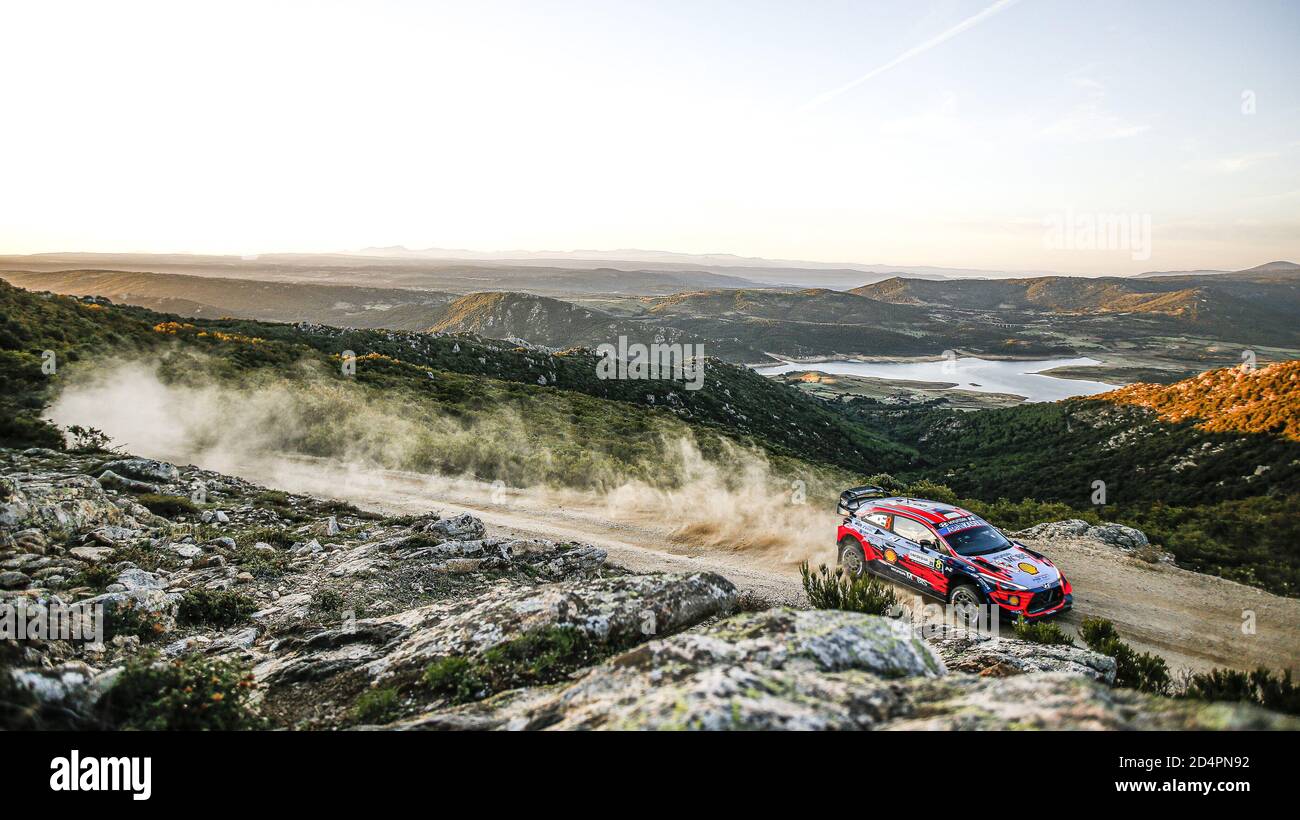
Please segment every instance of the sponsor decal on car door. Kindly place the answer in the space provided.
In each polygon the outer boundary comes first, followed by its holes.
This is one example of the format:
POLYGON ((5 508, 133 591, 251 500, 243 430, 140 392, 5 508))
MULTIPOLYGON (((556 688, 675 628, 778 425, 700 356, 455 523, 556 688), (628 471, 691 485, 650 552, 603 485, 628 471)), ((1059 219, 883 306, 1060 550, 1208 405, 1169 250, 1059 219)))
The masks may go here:
POLYGON ((895 545, 898 559, 894 563, 913 584, 941 595, 946 595, 948 585, 944 558, 939 547, 939 540, 933 531, 918 521, 902 516, 894 516, 894 530, 897 537, 895 545), (917 539, 927 539, 933 541, 936 547, 930 548, 917 543, 917 539))

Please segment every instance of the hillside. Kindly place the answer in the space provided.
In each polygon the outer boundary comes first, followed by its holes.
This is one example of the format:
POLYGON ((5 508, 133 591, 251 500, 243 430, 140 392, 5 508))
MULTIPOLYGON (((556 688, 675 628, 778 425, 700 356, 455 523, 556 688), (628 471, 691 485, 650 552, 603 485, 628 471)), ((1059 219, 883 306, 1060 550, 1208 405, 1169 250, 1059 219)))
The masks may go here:
POLYGON ((1300 442, 1300 361, 1292 360, 1254 369, 1245 366, 1209 371, 1192 378, 1169 385, 1138 383, 1092 398, 1114 404, 1133 405, 1154 410, 1161 420, 1170 422, 1195 421, 1199 429, 1213 432, 1275 434, 1300 442))
POLYGON ((0 271, 51 272, 81 270, 166 273, 234 279, 415 289, 458 294, 489 290, 522 291, 561 297, 588 294, 657 295, 694 289, 755 287, 758 283, 737 275, 698 269, 651 270, 638 267, 618 268, 604 264, 596 267, 567 267, 562 264, 532 264, 502 260, 409 259, 345 254, 266 254, 252 257, 173 254, 56 253, 21 256, 0 256, 0 271))
POLYGON ((249 379, 298 380, 306 378, 294 362, 309 362, 313 373, 329 375, 324 385, 347 393, 349 402, 368 401, 366 390, 381 391, 372 400, 399 413, 446 413, 472 419, 498 407, 514 407, 523 412, 529 434, 563 441, 568 463, 546 462, 547 468, 582 481, 588 451, 633 471, 649 469, 659 433, 690 437, 709 430, 700 445, 717 453, 722 437, 737 445, 750 440, 776 454, 812 459, 856 470, 863 464, 900 464, 910 458, 910 450, 891 443, 794 390, 742 369, 710 358, 703 390, 684 390, 682 382, 598 379, 595 354, 581 350, 553 353, 472 336, 342 329, 319 325, 285 325, 233 319, 205 320, 158 314, 145 309, 31 293, 0 284, 0 349, 4 364, 7 437, 13 443, 51 443, 51 433, 33 419, 60 381, 41 374, 42 351, 53 350, 61 366, 92 354, 110 358, 124 354, 218 357, 210 365, 188 362, 213 376, 247 385, 249 379), (353 382, 339 376, 338 357, 353 350, 365 361, 353 382), (397 398, 414 401, 408 409, 397 398))
POLYGON ((946 349, 960 349, 993 355, 1049 355, 1069 349, 987 323, 964 321, 936 322, 926 310, 867 298, 851 293, 821 289, 793 291, 743 289, 698 291, 640 300, 652 316, 670 318, 673 325, 703 338, 733 340, 757 349, 789 357, 872 355, 907 356, 936 355, 946 349))
POLYGON ((191 317, 216 318, 225 316, 270 321, 309 322, 340 327, 477 333, 494 339, 520 338, 551 348, 590 347, 625 336, 632 340, 704 343, 708 353, 733 362, 770 362, 773 355, 791 357, 846 355, 930 355, 955 347, 994 354, 1045 355, 1068 350, 979 323, 961 322, 934 323, 923 310, 880 302, 841 292, 818 289, 791 291, 759 289, 689 291, 664 297, 617 297, 619 316, 589 304, 575 304, 539 294, 499 291, 476 292, 459 297, 420 290, 101 270, 47 272, 0 272, 0 277, 22 287, 79 295, 98 295, 120 302, 191 317))
POLYGON ((311 321, 351 327, 386 327, 410 330, 422 329, 434 323, 454 297, 450 294, 405 289, 316 284, 171 274, 98 270, 69 270, 53 272, 26 272, 0 271, 0 277, 21 288, 81 296, 102 296, 114 301, 192 317, 215 318, 226 316, 274 321, 311 321))
POLYGON ((1055 276, 1004 280, 970 280, 943 282, 895 278, 856 288, 851 292, 880 301, 952 312, 956 316, 991 312, 1015 326, 1039 322, 1046 318, 1068 321, 1056 329, 1076 327, 1081 331, 1105 337, 1129 335, 1154 337, 1193 334, 1242 344, 1300 348, 1300 332, 1292 318, 1300 308, 1300 281, 1286 273, 1265 272, 1256 274, 1172 275, 1148 278, 1089 278, 1055 276))

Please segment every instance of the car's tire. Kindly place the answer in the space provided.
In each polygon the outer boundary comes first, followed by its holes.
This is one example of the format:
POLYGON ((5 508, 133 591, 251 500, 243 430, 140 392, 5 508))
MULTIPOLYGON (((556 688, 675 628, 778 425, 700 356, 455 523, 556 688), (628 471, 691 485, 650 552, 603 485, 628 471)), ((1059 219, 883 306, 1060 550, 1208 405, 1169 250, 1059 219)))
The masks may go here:
POLYGON ((977 623, 986 602, 984 596, 978 588, 971 584, 957 584, 950 589, 947 598, 948 604, 955 609, 958 622, 968 625, 977 623))
POLYGON ((866 573, 866 561, 864 552, 859 542, 850 537, 846 537, 839 544, 839 554, 838 563, 841 568, 852 577, 860 577, 866 573))

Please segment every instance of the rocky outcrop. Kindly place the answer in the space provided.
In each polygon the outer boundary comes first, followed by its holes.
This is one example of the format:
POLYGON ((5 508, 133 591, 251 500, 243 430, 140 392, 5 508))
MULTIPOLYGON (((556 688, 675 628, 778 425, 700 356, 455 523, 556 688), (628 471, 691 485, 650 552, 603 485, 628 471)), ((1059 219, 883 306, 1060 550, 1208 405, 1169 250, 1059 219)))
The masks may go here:
POLYGON ((1066 672, 1110 684, 1114 682, 1117 664, 1113 658, 1075 646, 1038 644, 1009 638, 991 636, 972 630, 945 628, 926 638, 939 651, 949 669, 987 677, 1004 677, 1034 672, 1066 672))
POLYGON ((1091 525, 1087 522, 1079 519, 1069 519, 1061 521, 1043 523, 1014 533, 1013 537, 1033 539, 1088 538, 1126 550, 1133 550, 1148 546, 1149 541, 1145 534, 1139 530, 1117 523, 1108 522, 1097 525, 1091 525))
POLYGON ((653 641, 609 659, 571 684, 506 693, 477 704, 435 711, 396 723, 394 728, 413 730, 482 729, 530 730, 595 729, 892 729, 1242 729, 1298 727, 1299 721, 1240 704, 1210 704, 1171 700, 1110 688, 1090 675, 1071 671, 1035 672, 1003 678, 950 672, 936 652, 901 622, 868 615, 827 611, 779 610, 737 616, 703 630, 653 641))
POLYGON ((77 532, 105 525, 122 526, 139 530, 140 524, 109 497, 96 479, 87 475, 48 473, 42 474, 18 473, 0 477, 0 530, 9 532, 30 528, 77 532))
MULTIPOLYGON (((511 729, 1294 728, 1296 721, 1244 706, 1169 700, 1113 689, 1115 661, 1084 649, 946 632, 934 638, 901 621, 848 612, 775 609, 734 614, 743 604, 733 584, 714 573, 633 574, 607 564, 605 551, 592 545, 495 536, 472 514, 384 518, 333 502, 281 493, 201 469, 123 457, 107 464, 93 455, 0 450, 0 603, 29 615, 59 607, 87 614, 102 606, 108 630, 99 641, 0 640, 0 695, 17 691, 43 720, 71 728, 94 727, 101 703, 127 662, 155 652, 170 663, 235 662, 252 671, 256 708, 274 727, 333 728, 367 723, 407 729, 511 729), (184 498, 151 499, 166 519, 140 506, 132 483, 95 480, 112 466, 113 474, 184 498), (381 713, 357 714, 360 697, 370 691, 392 706, 381 713)), ((1081 538, 1095 528, 1064 521, 1062 531, 1081 538)))
POLYGON ((180 472, 176 466, 168 463, 150 459, 136 458, 129 458, 111 461, 103 465, 103 469, 117 473, 142 481, 166 484, 180 482, 180 472))
POLYGON ((712 573, 685 575, 642 575, 519 588, 500 586, 488 589, 471 602, 460 600, 438 603, 383 618, 364 620, 276 645, 275 657, 256 667, 255 676, 270 683, 318 679, 348 669, 361 669, 368 680, 380 682, 417 677, 433 662, 452 657, 475 659, 504 644, 557 628, 571 628, 598 652, 620 649, 662 634, 671 634, 733 607, 737 590, 730 582, 712 573))

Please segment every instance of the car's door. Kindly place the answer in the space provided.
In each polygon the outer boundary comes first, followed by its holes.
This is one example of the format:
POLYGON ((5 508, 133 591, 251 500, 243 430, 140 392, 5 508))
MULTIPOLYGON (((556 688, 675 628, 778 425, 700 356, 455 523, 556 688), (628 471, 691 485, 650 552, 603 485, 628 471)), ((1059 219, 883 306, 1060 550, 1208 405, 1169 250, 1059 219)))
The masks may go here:
POLYGON ((905 580, 921 588, 942 596, 946 595, 948 587, 944 547, 938 535, 923 522, 900 515, 894 515, 892 523, 892 531, 899 536, 900 548, 894 565, 906 575, 905 580))
POLYGON ((886 547, 895 539, 889 529, 891 516, 880 512, 872 512, 859 517, 856 529, 861 537, 865 550, 865 558, 869 561, 879 561, 886 547))

